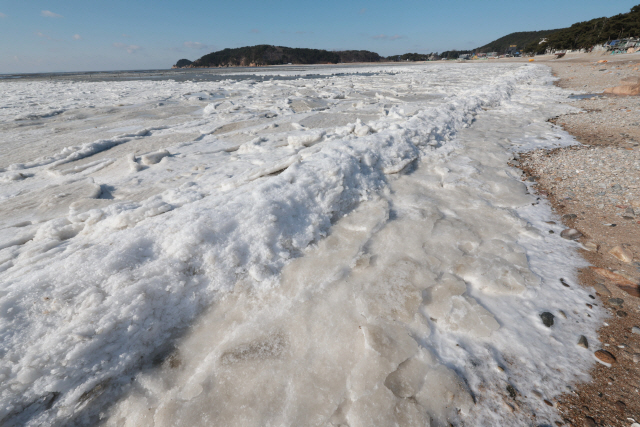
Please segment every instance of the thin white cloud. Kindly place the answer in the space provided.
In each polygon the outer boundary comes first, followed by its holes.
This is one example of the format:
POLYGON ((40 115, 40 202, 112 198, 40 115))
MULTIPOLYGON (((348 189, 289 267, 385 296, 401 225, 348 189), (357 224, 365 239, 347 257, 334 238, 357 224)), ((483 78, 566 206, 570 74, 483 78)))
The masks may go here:
POLYGON ((41 16, 51 18, 63 18, 63 16, 59 14, 57 14, 48 10, 42 10, 41 12, 41 16))
POLYGON ((0 18, 5 18, 8 16, 6 14, 2 13, 0 13, 0 18))
POLYGON ((129 45, 122 43, 113 43, 113 46, 119 49, 126 50, 129 54, 133 54, 142 49, 143 48, 137 45, 129 45))
POLYGON ((213 46, 205 44, 198 42, 187 41, 183 43, 183 46, 187 48, 200 50, 211 49, 213 48, 213 46))
POLYGON ((405 36, 397 35, 390 36, 383 34, 378 34, 380 35, 375 35, 371 37, 372 39, 377 40, 385 40, 394 41, 396 40, 405 38, 405 36))
POLYGON ((81 40, 82 38, 79 34, 75 34, 73 37, 74 40, 81 40))

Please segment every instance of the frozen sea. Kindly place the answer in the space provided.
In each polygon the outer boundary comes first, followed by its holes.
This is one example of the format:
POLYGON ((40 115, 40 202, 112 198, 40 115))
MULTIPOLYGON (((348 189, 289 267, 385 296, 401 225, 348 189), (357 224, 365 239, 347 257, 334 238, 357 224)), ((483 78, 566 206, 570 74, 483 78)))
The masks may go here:
POLYGON ((525 150, 576 144, 572 137, 546 119, 571 110, 547 67, 529 64, 446 64, 339 67, 283 67, 239 70, 4 77, 0 82, 0 423, 5 426, 431 426, 548 425, 560 419, 555 408, 544 404, 587 377, 594 356, 576 344, 581 334, 597 346, 595 330, 605 318, 601 308, 587 309, 588 291, 577 285, 575 272, 586 264, 576 252, 580 244, 559 238, 561 227, 547 203, 535 196, 519 170, 507 164, 525 150), (544 311, 554 314, 554 325, 547 328, 539 317, 544 311))

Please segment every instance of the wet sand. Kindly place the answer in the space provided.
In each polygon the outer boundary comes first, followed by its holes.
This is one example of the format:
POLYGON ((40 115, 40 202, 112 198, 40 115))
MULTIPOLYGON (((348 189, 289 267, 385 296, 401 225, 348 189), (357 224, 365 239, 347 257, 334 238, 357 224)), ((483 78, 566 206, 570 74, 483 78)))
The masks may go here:
MULTIPOLYGON (((583 145, 553 150, 539 150, 522 157, 521 164, 529 179, 537 182, 538 193, 549 200, 567 228, 577 229, 583 235, 579 239, 585 248, 581 253, 592 266, 581 270, 581 284, 592 291, 594 299, 590 305, 603 305, 611 315, 599 331, 600 343, 588 343, 588 350, 611 364, 599 363, 591 370, 592 382, 580 384, 567 384, 567 392, 552 405, 557 406, 566 426, 629 426, 640 421, 640 329, 632 329, 640 326, 640 261, 640 97, 606 95, 572 101, 581 111, 556 118, 551 121, 569 132, 583 145)), ((598 94, 608 87, 620 85, 623 78, 639 77, 640 55, 575 55, 559 60, 542 58, 535 61, 551 66, 560 87, 580 93, 598 94)))

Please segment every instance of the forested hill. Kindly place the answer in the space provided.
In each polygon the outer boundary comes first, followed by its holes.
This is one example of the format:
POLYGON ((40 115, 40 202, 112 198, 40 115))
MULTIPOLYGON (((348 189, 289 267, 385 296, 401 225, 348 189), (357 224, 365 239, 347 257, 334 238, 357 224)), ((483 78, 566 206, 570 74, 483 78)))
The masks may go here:
POLYGON ((640 37, 640 4, 631 8, 630 12, 613 16, 609 18, 605 17, 593 19, 589 21, 573 24, 571 27, 559 30, 548 36, 547 42, 539 45, 531 44, 524 50, 542 53, 548 48, 557 49, 572 49, 589 48, 595 45, 626 37, 640 37))
POLYGON ((267 45, 259 45, 232 49, 227 49, 207 54, 190 64, 182 63, 175 66, 202 67, 235 66, 257 66, 290 64, 321 64, 347 62, 377 62, 385 59, 376 53, 367 51, 334 51, 300 48, 295 48, 267 45))
POLYGON ((515 32, 502 37, 476 49, 476 53, 482 53, 497 52, 502 53, 506 52, 511 45, 516 45, 519 50, 534 43, 538 43, 543 38, 560 30, 542 30, 539 31, 515 32))

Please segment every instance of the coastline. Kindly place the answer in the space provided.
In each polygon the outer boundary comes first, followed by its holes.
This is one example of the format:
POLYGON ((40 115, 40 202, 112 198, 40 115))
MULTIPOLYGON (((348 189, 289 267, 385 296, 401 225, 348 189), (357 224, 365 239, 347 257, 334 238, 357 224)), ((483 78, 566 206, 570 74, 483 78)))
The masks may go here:
MULTIPOLYGON (((556 406, 566 425, 579 426, 629 426, 640 421, 640 330, 632 328, 640 326, 640 295, 637 284, 640 278, 640 164, 640 96, 605 96, 593 99, 578 99, 572 104, 583 111, 560 116, 550 121, 573 135, 581 145, 549 150, 537 150, 521 156, 520 163, 528 179, 537 182, 537 194, 546 197, 567 228, 577 230, 583 235, 578 239, 586 249, 580 252, 592 266, 580 270, 580 284, 589 290, 594 289, 593 300, 586 306, 601 305, 609 311, 610 316, 598 331, 600 343, 586 343, 589 350, 599 362, 590 371, 591 382, 567 386, 567 392, 551 405, 556 406)), ((605 88, 620 85, 621 80, 628 77, 640 77, 638 55, 603 56, 591 54, 574 56, 561 60, 535 61, 551 67, 559 87, 585 93, 601 93, 605 88), (608 63, 597 63, 604 58, 608 63)))

